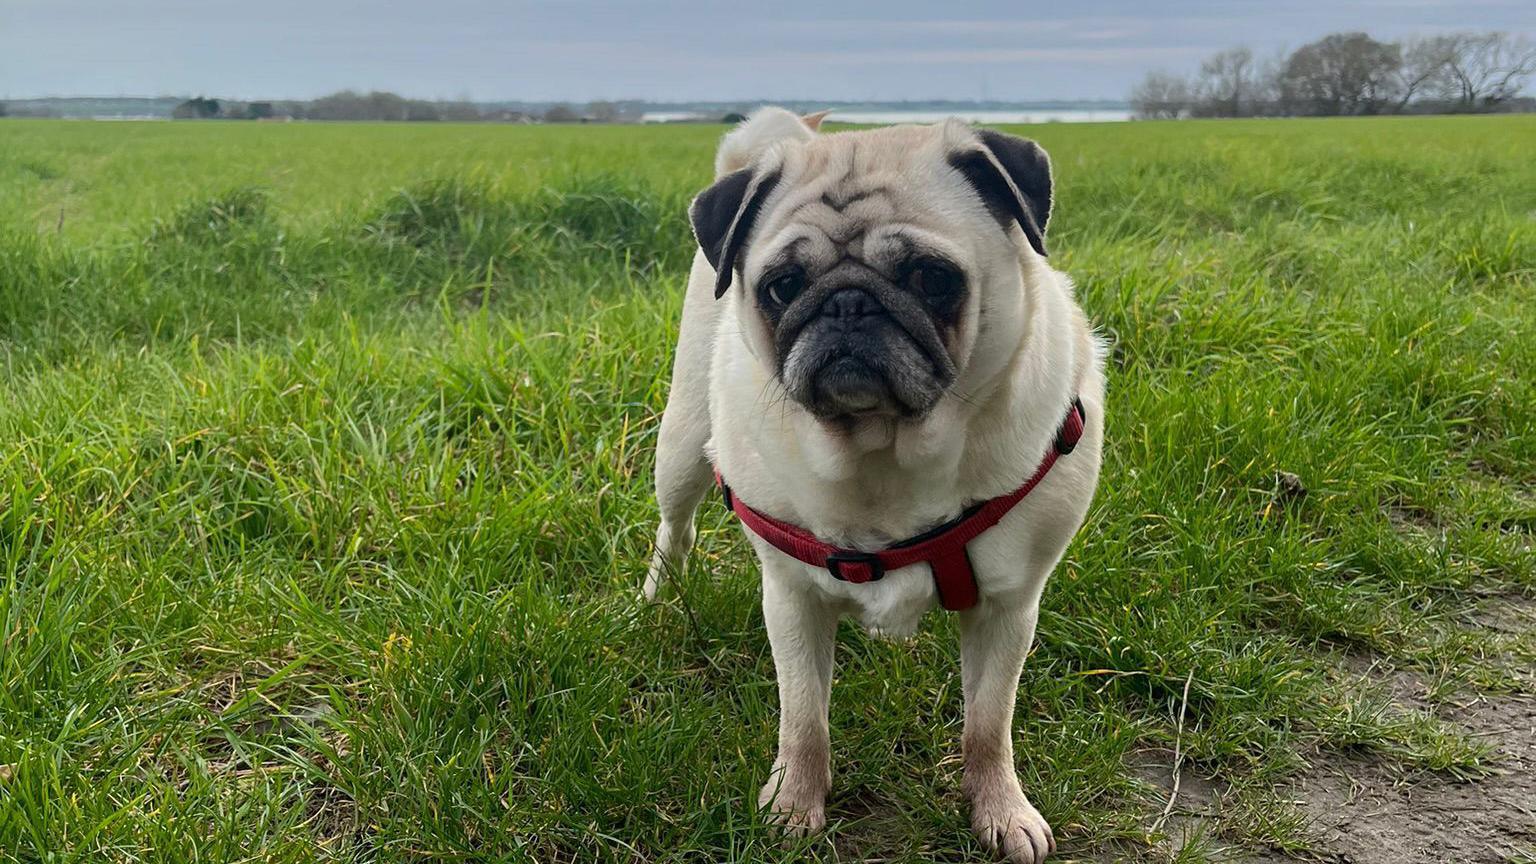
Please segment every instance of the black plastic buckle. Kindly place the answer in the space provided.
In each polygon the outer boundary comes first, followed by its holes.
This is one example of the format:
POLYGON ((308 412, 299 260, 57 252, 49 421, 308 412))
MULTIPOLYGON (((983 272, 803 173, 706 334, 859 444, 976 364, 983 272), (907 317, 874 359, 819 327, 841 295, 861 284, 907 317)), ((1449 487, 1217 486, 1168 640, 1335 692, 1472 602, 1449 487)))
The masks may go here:
POLYGON ((833 577, 839 581, 849 581, 842 571, 842 564, 861 564, 868 568, 870 575, 866 582, 880 581, 886 573, 878 556, 872 553, 840 551, 828 555, 826 562, 826 568, 833 577))
POLYGON ((728 512, 734 512, 734 499, 733 494, 729 486, 722 482, 719 487, 723 503, 728 512))

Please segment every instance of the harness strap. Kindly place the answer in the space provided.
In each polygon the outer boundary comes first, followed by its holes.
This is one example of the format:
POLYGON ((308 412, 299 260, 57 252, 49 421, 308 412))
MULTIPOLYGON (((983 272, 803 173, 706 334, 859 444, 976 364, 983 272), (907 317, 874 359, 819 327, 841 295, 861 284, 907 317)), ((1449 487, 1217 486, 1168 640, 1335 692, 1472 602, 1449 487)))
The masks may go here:
POLYGON ((779 550, 804 563, 826 569, 836 579, 858 585, 882 579, 886 571, 921 563, 929 563, 942 607, 953 612, 970 608, 978 602, 979 592, 966 545, 999 522, 1043 480, 1059 457, 1070 454, 1084 434, 1086 416, 1080 398, 1074 398, 1055 440, 1030 478, 1014 491, 967 508, 959 517, 928 531, 875 552, 841 548, 825 542, 803 528, 761 513, 735 498, 717 469, 714 474, 726 505, 748 529, 779 550))

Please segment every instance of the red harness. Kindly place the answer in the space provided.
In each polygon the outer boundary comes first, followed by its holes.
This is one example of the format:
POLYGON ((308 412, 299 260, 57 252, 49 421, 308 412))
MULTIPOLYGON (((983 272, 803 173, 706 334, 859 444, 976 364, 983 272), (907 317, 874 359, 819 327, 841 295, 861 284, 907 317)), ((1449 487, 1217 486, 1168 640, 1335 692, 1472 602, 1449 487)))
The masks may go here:
POLYGON ((802 528, 761 513, 735 498, 718 471, 714 473, 728 509, 735 513, 747 528, 782 552, 806 564, 827 569, 836 580, 857 584, 881 580, 886 571, 921 563, 929 563, 942 607, 955 612, 975 606, 979 593, 966 545, 996 524, 1043 480, 1059 457, 1071 453, 1084 432, 1086 416, 1080 399, 1074 399, 1053 444, 1031 477, 1013 492, 968 507, 959 517, 874 553, 832 546, 802 528))

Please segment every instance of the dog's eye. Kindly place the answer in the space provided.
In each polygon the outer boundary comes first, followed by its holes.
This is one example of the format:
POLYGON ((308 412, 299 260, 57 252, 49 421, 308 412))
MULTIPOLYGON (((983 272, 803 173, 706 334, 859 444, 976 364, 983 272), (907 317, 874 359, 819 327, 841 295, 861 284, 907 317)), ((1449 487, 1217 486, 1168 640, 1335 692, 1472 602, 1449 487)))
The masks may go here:
POLYGON ((766 281, 760 290, 763 295, 776 306, 785 307, 794 301, 806 287, 806 279, 803 273, 798 270, 794 270, 777 275, 766 281))
POLYGON ((911 289, 926 299, 937 301, 949 300, 962 289, 964 282, 962 274, 952 266, 938 262, 926 261, 915 264, 908 277, 908 283, 911 289))

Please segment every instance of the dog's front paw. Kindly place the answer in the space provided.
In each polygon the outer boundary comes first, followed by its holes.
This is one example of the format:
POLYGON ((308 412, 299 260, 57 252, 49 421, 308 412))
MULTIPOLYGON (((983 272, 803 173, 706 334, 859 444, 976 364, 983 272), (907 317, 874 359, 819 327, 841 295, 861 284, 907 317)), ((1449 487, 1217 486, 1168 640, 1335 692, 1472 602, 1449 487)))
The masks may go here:
POLYGON ((666 563, 662 554, 658 552, 654 555, 642 589, 642 599, 646 602, 655 602, 661 586, 666 580, 666 563))
POLYGON ((691 524, 676 526, 664 522, 659 528, 655 543, 655 551, 642 590, 642 597, 647 602, 654 602, 661 587, 671 575, 680 572, 696 537, 695 530, 691 524))
POLYGON ((972 827, 980 842, 989 850, 999 855, 1010 864, 1039 864, 1055 851, 1055 841, 1050 826, 1017 788, 1008 789, 1004 783, 1004 787, 995 791, 977 794, 972 801, 972 827))
POLYGON ((777 776, 761 789, 758 806, 764 810, 766 819, 789 837, 800 837, 821 831, 825 826, 825 792, 808 789, 803 787, 792 789, 778 781, 777 776))

